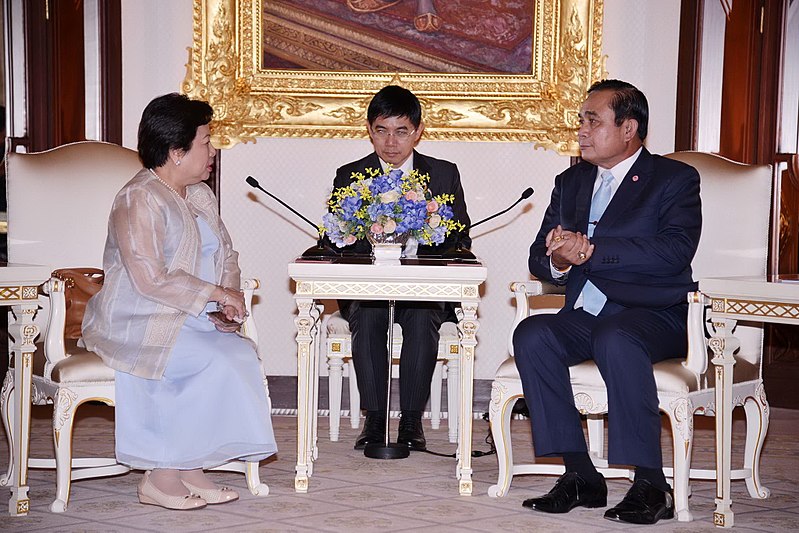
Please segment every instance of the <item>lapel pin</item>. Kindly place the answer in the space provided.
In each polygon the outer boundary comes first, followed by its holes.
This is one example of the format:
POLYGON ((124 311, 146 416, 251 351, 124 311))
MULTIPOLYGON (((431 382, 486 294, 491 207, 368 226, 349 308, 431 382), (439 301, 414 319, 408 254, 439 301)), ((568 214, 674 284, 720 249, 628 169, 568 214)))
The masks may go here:
POLYGON ((634 175, 632 178, 633 183, 634 182, 637 182, 639 179, 638 175, 634 175))

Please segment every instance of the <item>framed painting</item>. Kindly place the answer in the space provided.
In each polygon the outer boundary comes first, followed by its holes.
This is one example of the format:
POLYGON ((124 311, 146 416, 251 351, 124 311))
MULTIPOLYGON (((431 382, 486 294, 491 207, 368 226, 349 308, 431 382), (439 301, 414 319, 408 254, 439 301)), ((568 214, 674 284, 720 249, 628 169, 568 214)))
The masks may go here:
POLYGON ((423 104, 426 140, 524 141, 565 154, 577 154, 577 114, 587 88, 605 73, 601 52, 603 0, 332 0, 194 0, 193 35, 183 92, 208 101, 216 111, 212 129, 215 145, 225 147, 267 136, 341 138, 365 138, 366 109, 373 94, 387 84, 399 84, 413 91, 423 104))

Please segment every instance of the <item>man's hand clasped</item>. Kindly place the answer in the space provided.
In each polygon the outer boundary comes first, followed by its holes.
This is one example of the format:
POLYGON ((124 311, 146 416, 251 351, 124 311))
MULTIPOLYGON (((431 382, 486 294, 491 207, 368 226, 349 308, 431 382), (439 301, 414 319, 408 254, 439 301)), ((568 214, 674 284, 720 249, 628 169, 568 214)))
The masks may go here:
POLYGON ((581 265, 588 261, 592 255, 595 247, 590 241, 587 236, 579 232, 572 232, 564 229, 559 224, 547 234, 545 242, 547 247, 546 255, 550 257, 554 267, 560 271, 564 271, 573 266, 581 265))

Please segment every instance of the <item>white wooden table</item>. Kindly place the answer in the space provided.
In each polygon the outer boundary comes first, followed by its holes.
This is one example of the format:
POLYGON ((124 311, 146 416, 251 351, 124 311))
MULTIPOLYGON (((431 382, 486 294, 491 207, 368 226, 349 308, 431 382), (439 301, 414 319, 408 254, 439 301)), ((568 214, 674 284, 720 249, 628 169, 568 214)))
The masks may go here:
MULTIPOLYGON (((33 359, 35 348, 34 342, 39 333, 39 328, 32 322, 38 306, 38 286, 50 278, 50 267, 8 263, 0 263, 0 306, 11 306, 17 320, 9 324, 9 333, 14 339, 9 351, 14 354, 13 385, 13 399, 8 405, 14 410, 10 417, 13 425, 12 432, 16 439, 12 442, 7 427, 6 431, 9 442, 9 464, 7 473, 0 478, 0 486, 10 486, 9 514, 16 516, 26 516, 30 509, 27 481, 31 403, 31 382, 33 359)), ((9 371, 4 381, 2 394, 6 394, 11 382, 11 375, 9 371)))
POLYGON ((473 380, 476 333, 478 329, 477 310, 480 299, 479 286, 486 280, 487 270, 481 264, 450 263, 440 260, 403 261, 402 265, 386 266, 338 261, 308 261, 298 260, 288 265, 289 276, 296 282, 295 297, 298 313, 295 323, 297 328, 298 394, 298 429, 295 492, 307 492, 314 462, 318 458, 317 437, 317 415, 321 316, 323 309, 317 302, 324 299, 383 300, 416 301, 453 301, 460 307, 458 327, 460 335, 460 388, 458 446, 456 476, 459 481, 459 493, 466 496, 472 494, 472 471, 471 467, 473 380))
POLYGON ((734 358, 733 353, 740 344, 733 334, 733 330, 738 320, 746 321, 799 324, 799 278, 787 276, 781 278, 776 276, 769 278, 736 277, 701 279, 698 289, 712 300, 709 315, 716 331, 709 343, 714 354, 713 363, 716 367, 716 458, 717 480, 716 510, 713 517, 715 526, 730 527, 734 526, 734 514, 731 509, 730 483, 731 479, 731 443, 733 402, 732 387, 734 358))

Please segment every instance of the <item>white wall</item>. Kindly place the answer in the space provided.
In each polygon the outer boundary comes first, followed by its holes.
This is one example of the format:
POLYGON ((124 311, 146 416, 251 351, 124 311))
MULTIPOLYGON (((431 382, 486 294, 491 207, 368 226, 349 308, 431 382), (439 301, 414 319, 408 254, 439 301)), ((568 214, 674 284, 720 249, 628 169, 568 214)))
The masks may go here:
POLYGON ((138 123, 144 108, 154 97, 171 92, 180 92, 188 60, 187 48, 192 47, 192 0, 121 0, 122 18, 123 145, 135 149, 138 123))
MULTIPOLYGON (((269 198, 255 192, 244 183, 245 176, 254 175, 263 186, 313 220, 320 219, 336 167, 369 153, 369 141, 265 138, 254 144, 239 145, 222 153, 222 214, 241 254, 241 264, 244 275, 262 279, 261 302, 254 308, 269 375, 296 375, 296 361, 293 299, 285 265, 315 241, 312 229, 269 198)), ((511 204, 528 185, 536 190, 534 197, 511 213, 473 230, 474 252, 485 261, 489 272, 479 313, 481 324, 476 362, 476 378, 489 380, 506 354, 508 327, 515 310, 507 288, 510 281, 527 278, 527 250, 548 202, 554 176, 568 166, 569 159, 524 143, 467 143, 422 141, 419 151, 458 163, 471 216, 475 221, 511 204)), ((679 1, 643 2, 636 0, 605 0, 604 43, 609 76, 631 81, 645 92, 650 102, 651 118, 648 146, 654 153, 673 151, 679 18, 679 1)), ((191 44, 192 0, 123 0, 123 51, 124 145, 135 147, 136 127, 143 107, 153 96, 180 89, 191 44)))

